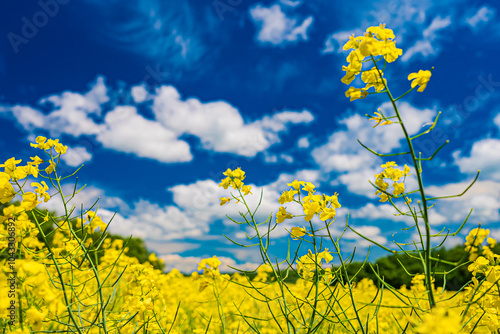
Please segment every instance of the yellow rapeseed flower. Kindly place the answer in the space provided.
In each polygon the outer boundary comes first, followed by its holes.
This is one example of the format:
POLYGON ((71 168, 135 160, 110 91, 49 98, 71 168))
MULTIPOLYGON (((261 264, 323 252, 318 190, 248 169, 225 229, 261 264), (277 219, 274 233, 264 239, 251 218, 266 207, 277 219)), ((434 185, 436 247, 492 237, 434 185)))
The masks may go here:
POLYGON ((427 70, 418 70, 420 71, 416 73, 412 73, 408 75, 408 80, 413 80, 411 84, 412 89, 418 85, 420 87, 416 90, 419 92, 423 92, 425 89, 429 81, 431 76, 431 72, 427 70))

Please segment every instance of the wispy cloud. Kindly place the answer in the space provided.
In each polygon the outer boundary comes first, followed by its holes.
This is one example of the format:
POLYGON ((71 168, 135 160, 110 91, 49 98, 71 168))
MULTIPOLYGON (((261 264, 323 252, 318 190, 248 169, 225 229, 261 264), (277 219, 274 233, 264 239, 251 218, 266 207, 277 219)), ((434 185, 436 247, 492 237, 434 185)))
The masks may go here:
POLYGON ((435 43, 439 36, 439 31, 443 30, 452 24, 452 21, 450 16, 443 18, 439 16, 435 17, 428 27, 422 32, 422 38, 416 41, 413 45, 406 50, 401 58, 403 62, 408 62, 414 57, 419 54, 425 58, 432 55, 436 55, 440 50, 440 46, 435 43))
POLYGON ((194 67, 206 52, 206 39, 209 35, 206 29, 208 22, 203 22, 203 16, 195 16, 195 13, 188 2, 164 2, 157 0, 131 1, 124 2, 118 1, 101 1, 89 0, 80 5, 96 14, 90 21, 79 22, 87 31, 94 32, 89 36, 97 41, 126 52, 148 58, 158 63, 180 70, 194 67), (97 25, 99 30, 94 30, 97 25))
POLYGON ((466 23, 473 28, 479 27, 478 26, 478 25, 486 23, 492 19, 495 15, 495 11, 491 9, 487 6, 486 5, 479 8, 475 14, 471 16, 467 16, 465 19, 466 23))
POLYGON ((254 23, 258 29, 257 40, 265 44, 279 45, 300 40, 308 40, 307 31, 313 22, 313 18, 311 15, 305 19, 299 25, 298 19, 289 17, 284 13, 280 4, 275 4, 269 7, 258 4, 250 9, 250 15, 254 23))

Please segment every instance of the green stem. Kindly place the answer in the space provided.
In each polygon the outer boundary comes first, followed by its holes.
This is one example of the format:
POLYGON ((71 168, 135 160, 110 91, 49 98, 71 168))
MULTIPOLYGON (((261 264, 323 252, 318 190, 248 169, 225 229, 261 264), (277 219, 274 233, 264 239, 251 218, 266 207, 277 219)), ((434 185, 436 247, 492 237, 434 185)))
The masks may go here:
MULTIPOLYGON (((238 190, 241 200, 246 207, 247 211, 250 215, 252 225, 249 224, 255 231, 259 241, 259 246, 262 258, 264 262, 269 264, 272 269, 273 273, 280 288, 280 291, 283 299, 284 311, 285 309, 284 315, 287 325, 288 334, 292 332, 292 330, 289 315, 291 313, 288 307, 282 280, 280 276, 276 271, 273 264, 268 255, 268 250, 269 243, 264 246, 258 227, 258 225, 255 220, 255 216, 250 209, 239 187, 238 190)), ((268 230, 268 238, 270 232, 268 230)))
POLYGON ((426 233, 424 251, 424 269, 426 277, 426 283, 428 290, 428 297, 431 308, 435 306, 435 301, 433 293, 431 280, 432 278, 430 269, 431 265, 430 255, 431 243, 431 237, 430 226, 428 216, 428 211, 427 200, 425 195, 423 183, 421 175, 421 171, 419 168, 419 162, 412 144, 412 142, 408 132, 402 119, 395 100, 392 95, 385 81, 382 74, 377 65, 372 55, 371 57, 373 62, 378 71, 386 90, 388 96, 394 109, 406 139, 409 148, 416 174, 423 207, 423 217, 426 233))
POLYGON ((108 332, 106 314, 105 310, 107 303, 104 302, 104 297, 102 291, 102 283, 101 283, 98 271, 95 265, 90 257, 90 254, 86 251, 84 246, 81 240, 80 240, 71 226, 71 223, 69 219, 68 207, 63 194, 62 187, 60 182, 61 178, 58 176, 56 168, 54 168, 54 174, 57 185, 61 199, 63 203, 65 214, 65 218, 68 222, 68 226, 74 238, 78 241, 79 245, 84 252, 84 255, 89 263, 91 267, 98 286, 99 297, 102 307, 101 312, 102 310, 102 316, 104 331, 106 333, 108 332))
POLYGON ((214 284, 215 292, 218 303, 218 308, 219 318, 221 319, 222 327, 222 333, 225 333, 225 316, 222 303, 219 292, 217 282, 217 277, 214 276, 214 284))

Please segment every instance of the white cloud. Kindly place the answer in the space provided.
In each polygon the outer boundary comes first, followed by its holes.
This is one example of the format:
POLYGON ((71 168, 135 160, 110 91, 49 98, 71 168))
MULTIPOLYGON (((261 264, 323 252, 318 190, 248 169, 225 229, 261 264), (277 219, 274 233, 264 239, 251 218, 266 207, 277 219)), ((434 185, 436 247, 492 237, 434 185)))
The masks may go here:
POLYGON ((434 43, 438 37, 437 32, 451 25, 452 21, 450 16, 443 18, 439 16, 434 18, 430 25, 423 31, 422 36, 423 38, 415 42, 415 44, 406 50, 401 58, 403 62, 407 62, 416 55, 420 54, 424 57, 436 54, 439 50, 439 46, 434 43))
POLYGON ((10 109, 17 121, 21 124, 25 130, 29 131, 33 131, 34 129, 43 128, 45 127, 45 116, 39 111, 28 106, 15 105, 10 109))
POLYGON ((303 137, 298 140, 297 145, 300 148, 308 148, 310 145, 309 141, 307 137, 303 137))
POLYGON ((171 205, 163 206, 144 200, 140 200, 134 203, 134 208, 125 215, 118 215, 110 226, 110 231, 124 235, 133 235, 144 239, 149 242, 150 241, 156 242, 176 239, 193 238, 197 238, 209 232, 209 222, 205 220, 198 220, 191 217, 180 208, 171 205))
POLYGON ((455 164, 459 166, 461 172, 470 174, 475 173, 479 170, 481 170, 481 178, 485 178, 500 181, 500 169, 498 168, 500 165, 500 139, 488 138, 474 142, 468 157, 463 155, 462 151, 455 151, 453 154, 455 164))
POLYGON ((420 24, 425 20, 426 12, 432 7, 432 2, 426 1, 399 1, 388 5, 386 1, 376 1, 378 2, 373 2, 375 9, 369 13, 373 16, 373 24, 377 24, 380 22, 385 22, 389 28, 396 29, 402 29, 405 23, 412 22, 420 24))
MULTIPOLYGON (((500 221, 500 183, 495 181, 477 181, 463 196, 459 197, 443 199, 436 201, 437 205, 431 210, 435 210, 444 217, 446 218, 446 222, 457 224, 463 222, 472 207, 474 210, 469 221, 469 226, 477 224, 480 221, 484 223, 491 223, 500 221)), ((434 197, 456 195, 462 193, 469 185, 472 179, 465 182, 454 183, 443 186, 432 186, 426 187, 426 195, 434 197)))
MULTIPOLYGON (((212 180, 200 180, 194 183, 182 185, 177 185, 168 189, 173 193, 173 200, 176 205, 192 219, 197 221, 201 224, 209 224, 214 221, 221 219, 225 223, 232 225, 233 223, 226 218, 226 214, 232 217, 239 217, 239 211, 246 210, 240 205, 232 202, 224 206, 220 206, 220 198, 229 196, 230 190, 225 190, 212 180)), ((275 212, 279 206, 278 199, 279 195, 273 184, 260 187, 250 183, 246 183, 252 186, 252 191, 253 195, 249 195, 246 200, 250 208, 257 207, 260 197, 261 190, 264 190, 263 195, 262 202, 256 216, 256 219, 262 221, 266 219, 271 212, 275 212)))
POLYGON ((294 160, 292 156, 285 154, 281 154, 280 157, 282 159, 288 163, 293 163, 294 160))
MULTIPOLYGON (((342 184, 346 186, 351 193, 373 197, 373 188, 367 181, 372 180, 378 171, 381 159, 365 149, 354 139, 358 139, 373 150, 382 153, 388 153, 401 146, 400 141, 405 137, 397 124, 372 128, 373 123, 358 113, 338 121, 344 128, 333 133, 325 144, 314 149, 312 155, 315 161, 325 173, 336 172, 340 174, 333 180, 332 185, 342 184)), ((422 126, 430 122, 436 113, 436 110, 415 108, 408 103, 402 101, 398 108, 410 134, 414 134, 422 130, 422 126)), ((391 103, 385 102, 380 107, 386 116, 393 115, 391 103)))
MULTIPOLYGON (((404 216, 400 215, 397 211, 393 206, 389 204, 384 204, 376 205, 369 203, 359 209, 349 210, 350 215, 355 222, 357 218, 360 218, 371 220, 388 219, 396 222, 401 222, 407 225, 414 225, 414 221, 412 217, 404 216)), ((447 222, 446 217, 431 208, 429 215, 430 220, 433 225, 439 225, 447 222)), ((396 204, 402 212, 407 212, 408 210, 406 206, 402 200, 400 202, 396 202, 396 204)))
POLYGON ((475 14, 469 17, 466 17, 465 22, 470 26, 474 28, 479 24, 481 23, 485 23, 492 19, 495 15, 495 11, 491 9, 486 6, 482 6, 475 14))
MULTIPOLYGON (((379 227, 367 225, 365 226, 353 226, 353 229, 364 236, 384 246, 387 242, 387 239, 383 236, 379 227)), ((372 243, 364 239, 352 231, 348 230, 344 233, 343 238, 345 240, 354 240, 357 247, 368 247, 373 245, 372 243)))
POLYGON ((77 146, 75 147, 68 147, 66 154, 62 155, 61 158, 68 166, 75 167, 79 166, 86 162, 91 160, 92 158, 92 154, 88 152, 86 148, 81 146, 77 146))
POLYGON ((107 89, 101 76, 96 81, 92 86, 89 92, 83 95, 82 94, 66 91, 59 95, 52 95, 46 98, 40 100, 40 103, 50 105, 53 109, 50 114, 46 115, 39 111, 31 107, 16 105, 9 108, 20 124, 28 131, 33 131, 37 129, 43 129, 49 131, 52 137, 57 137, 64 133, 77 137, 83 134, 90 135, 98 133, 99 129, 98 125, 88 116, 91 114, 100 115, 101 111, 101 105, 109 100, 107 93, 107 89))
MULTIPOLYGON (((103 104, 109 100, 103 78, 99 77, 88 93, 82 94, 67 91, 57 95, 52 95, 39 101, 53 109, 47 114, 29 106, 18 105, 1 107, 2 113, 11 112, 18 122, 29 132, 28 138, 36 131, 42 130, 50 132, 51 137, 58 137, 63 134, 77 138, 82 135, 94 136, 97 141, 107 148, 166 163, 191 161, 192 157, 189 144, 178 137, 187 134, 198 136, 204 149, 219 152, 232 153, 248 157, 252 157, 280 141, 279 134, 288 130, 289 125, 310 123, 315 117, 306 109, 300 112, 287 110, 263 117, 252 122, 246 122, 238 110, 227 102, 219 101, 204 103, 194 98, 182 100, 178 91, 173 86, 163 86, 157 89, 155 94, 149 94, 143 85, 132 87, 130 93, 134 101, 131 105, 118 106, 111 110, 102 111, 103 104), (148 119, 138 113, 136 105, 148 100, 153 100, 153 106, 147 105, 151 109, 156 119, 148 119)), ((89 157, 80 149, 80 156, 88 161, 89 157)))
POLYGON ((267 163, 277 163, 278 159, 278 157, 276 155, 265 152, 264 155, 264 161, 267 163))
MULTIPOLYGON (((107 223, 114 217, 109 226, 109 231, 116 234, 139 237, 146 241, 147 247, 159 254, 174 254, 198 248, 200 244, 182 241, 188 238, 202 240, 218 238, 209 234, 211 224, 219 219, 229 226, 235 226, 226 216, 237 218, 240 211, 245 211, 244 207, 240 204, 231 203, 222 207, 218 198, 229 195, 230 191, 219 187, 217 183, 211 180, 200 180, 190 184, 179 184, 168 189, 173 195, 173 205, 162 205, 141 199, 129 205, 120 198, 108 194, 103 190, 96 187, 87 187, 80 191, 71 201, 68 205, 75 206, 74 216, 79 215, 79 211, 83 202, 85 211, 99 198, 97 205, 93 208, 107 223)), ((256 222, 262 222, 266 220, 270 213, 276 212, 279 206, 278 198, 282 191, 290 188, 286 184, 295 179, 311 181, 319 187, 321 174, 315 170, 302 170, 292 174, 281 174, 277 180, 267 185, 259 186, 251 184, 253 195, 247 196, 246 200, 251 210, 255 209, 260 201, 260 207, 255 216, 256 222), (261 190, 263 190, 262 202, 260 200, 261 190)), ((287 237, 289 234, 286 230, 298 224, 304 225, 303 218, 299 217, 281 224, 272 232, 273 238, 287 237)), ((55 196, 52 200, 42 206, 50 210, 60 211, 63 206, 59 197, 55 196)), ((300 206, 295 203, 288 203, 287 208, 293 212, 301 212, 300 206)), ((70 194, 73 190, 73 185, 67 183, 64 187, 64 194, 70 194)), ((247 257, 246 261, 259 262, 258 254, 253 254, 251 259, 247 257)), ((244 254, 234 252, 235 257, 245 262, 244 254)), ((238 238, 242 234, 235 231, 234 238, 238 238)), ((172 264, 171 257, 166 257, 167 262, 172 264)), ((251 230, 245 229, 248 233, 253 234, 251 230)))
POLYGON ((259 4, 250 9, 250 14, 255 24, 259 30, 257 38, 261 43, 269 43, 274 45, 278 45, 287 42, 292 42, 301 39, 308 40, 307 31, 314 19, 310 16, 305 19, 299 26, 297 20, 286 16, 279 4, 275 4, 270 7, 265 7, 259 4))
POLYGON ((500 129, 500 113, 498 114, 497 114, 493 121, 496 126, 500 129))
POLYGON ((102 130, 97 136, 97 140, 102 143, 104 147, 127 153, 132 153, 140 157, 145 157, 168 163, 171 162, 184 162, 192 160, 192 157, 188 143, 178 139, 176 134, 171 130, 154 121, 149 120, 138 114, 136 108, 131 106, 119 106, 112 111, 107 113, 105 117, 105 125, 102 126, 102 130))
POLYGON ((430 41, 425 39, 423 40, 419 40, 415 42, 415 44, 406 50, 401 58, 403 62, 407 62, 408 61, 414 56, 420 53, 423 57, 427 57, 435 54, 435 50, 430 41))
POLYGON ((130 93, 135 103, 141 103, 149 99, 149 94, 144 85, 140 85, 136 86, 133 86, 130 93))
POLYGON ((498 229, 490 229, 490 234, 491 232, 490 236, 495 239, 498 240, 500 239, 500 228, 496 228, 498 229))
POLYGON ((169 254, 158 257, 164 260, 165 265, 165 269, 167 272, 173 270, 171 269, 176 269, 183 273, 188 274, 193 273, 191 272, 197 271, 198 265, 204 257, 183 256, 176 254, 169 254))
POLYGON ((195 249, 200 248, 201 244, 200 243, 182 242, 172 242, 174 241, 164 242, 165 241, 155 242, 154 240, 150 240, 147 244, 148 249, 155 252, 157 254, 176 254, 195 249))
POLYGON ((237 109, 227 103, 222 101, 203 103, 196 99, 192 98, 183 101, 178 91, 173 86, 163 86, 157 90, 152 109, 158 122, 180 135, 186 133, 199 137, 205 149, 220 152, 227 152, 249 157, 254 156, 259 152, 263 151, 275 143, 279 142, 278 133, 287 130, 287 124, 310 123, 314 118, 310 112, 305 109, 301 112, 285 111, 269 116, 265 116, 261 119, 250 123, 246 123, 237 109))
POLYGON ((281 3, 288 6, 292 7, 296 7, 300 5, 301 3, 301 1, 299 0, 295 1, 287 0, 280 0, 280 4, 281 3))
MULTIPOLYGON (((107 194, 104 190, 93 186, 87 186, 76 194, 68 204, 68 208, 75 207, 74 216, 79 215, 83 203, 84 212, 96 203, 92 210, 97 212, 105 222, 111 221, 109 228, 110 232, 126 236, 142 237, 146 242, 155 245, 168 240, 183 239, 188 237, 197 238, 209 232, 209 225, 213 222, 212 218, 223 218, 225 213, 221 210, 218 215, 204 216, 202 210, 196 209, 187 210, 181 206, 171 205, 161 206, 146 200, 139 200, 130 205, 118 197, 107 194), (115 210, 119 211, 115 215, 115 210)), ((49 202, 41 204, 41 207, 61 213, 64 207, 59 196, 54 196, 49 202)), ((63 194, 68 195, 73 193, 74 185, 66 183, 63 187, 63 194)), ((216 196, 212 201, 219 201, 216 196)))
POLYGON ((398 212, 389 204, 384 204, 376 205, 369 203, 364 206, 358 209, 353 209, 349 210, 350 216, 354 219, 361 218, 373 220, 384 219, 389 219, 395 221, 403 221, 404 217, 393 215, 398 212))
MULTIPOLYGON (((73 215, 79 215, 83 203, 83 210, 88 210, 92 206, 92 210, 97 211, 100 215, 105 209, 108 218, 112 217, 109 210, 115 210, 126 211, 130 210, 128 204, 119 197, 107 195, 104 190, 94 186, 86 186, 75 194, 67 204, 68 209, 74 206, 75 210, 73 215)), ((55 190, 50 188, 49 192, 52 197, 47 203, 41 203, 40 207, 62 214, 61 209, 62 211, 64 207, 59 194, 55 195, 54 196, 55 190)), ((65 196, 73 195, 75 184, 65 184, 61 187, 65 196)), ((78 185, 77 191, 82 185, 78 185)))
POLYGON ((437 36, 436 37, 436 32, 440 30, 449 26, 452 22, 451 23, 451 18, 450 16, 443 18, 439 16, 434 18, 430 25, 423 31, 423 37, 427 39, 434 40, 437 36))
MULTIPOLYGON (((195 221, 201 226, 207 226, 211 223, 217 220, 222 220, 224 224, 233 225, 234 223, 227 219, 226 215, 237 218, 239 215, 239 211, 245 211, 241 204, 236 204, 232 202, 221 207, 219 198, 229 196, 231 191, 219 187, 217 183, 211 180, 200 180, 194 183, 182 185, 177 185, 168 189, 173 193, 173 201, 182 212, 190 219, 195 221)), ((290 188, 287 184, 296 179, 310 181, 319 187, 321 175, 319 171, 311 170, 301 170, 291 174, 282 173, 277 180, 266 185, 260 186, 249 183, 252 187, 252 195, 246 196, 247 205, 252 209, 256 208, 260 200, 261 189, 263 193, 262 201, 255 217, 258 222, 262 222, 266 220, 270 213, 275 213, 280 205, 278 201, 281 192, 290 188)), ((279 225, 277 229, 273 232, 273 237, 280 237, 288 235, 285 228, 289 229, 297 222, 288 221, 279 225)), ((293 212, 300 212, 300 207, 290 203, 286 205, 293 212)), ((298 218, 302 224, 303 218, 298 218)))

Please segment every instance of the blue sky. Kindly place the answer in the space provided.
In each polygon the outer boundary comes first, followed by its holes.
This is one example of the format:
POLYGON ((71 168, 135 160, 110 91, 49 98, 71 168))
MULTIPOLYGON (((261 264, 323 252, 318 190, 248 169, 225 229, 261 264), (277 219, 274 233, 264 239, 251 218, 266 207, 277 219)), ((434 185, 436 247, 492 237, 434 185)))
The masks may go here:
MULTIPOLYGON (((351 225, 386 246, 411 240, 412 234, 401 231, 410 221, 394 215, 392 207, 379 203, 369 182, 384 161, 359 147, 356 138, 385 154, 405 148, 399 128, 392 126, 374 128, 364 115, 389 107, 385 96, 377 95, 350 103, 343 95, 347 87, 339 81, 347 54, 340 49, 351 33, 361 34, 367 27, 384 23, 394 30, 398 47, 403 48, 403 56, 389 66, 386 74, 393 91, 401 93, 409 89, 408 73, 435 67, 425 93, 414 92, 400 101, 400 108, 411 132, 416 133, 441 111, 442 116, 434 132, 415 144, 418 150, 428 154, 446 140, 451 140, 434 161, 425 164, 423 177, 430 196, 460 193, 481 168, 481 178, 466 196, 438 202, 431 215, 433 230, 458 227, 472 206, 475 210, 468 229, 481 222, 495 235, 500 236, 500 67, 496 59, 500 36, 499 5, 493 1, 363 1, 267 1, 227 0, 170 2, 146 0, 138 1, 97 1, 43 0, 2 3, 0 55, 0 159, 35 155, 27 143, 39 135, 57 138, 70 147, 64 165, 70 170, 84 164, 78 178, 87 185, 74 202, 90 204, 100 197, 100 213, 107 218, 119 210, 110 228, 112 232, 143 237, 149 247, 166 260, 169 269, 193 270, 200 258, 219 254, 225 264, 254 268, 260 257, 256 249, 243 249, 230 245, 223 233, 243 243, 245 230, 231 223, 224 215, 237 216, 238 205, 219 206, 219 197, 229 194, 217 185, 225 168, 243 167, 247 174, 246 182, 265 194, 258 219, 263 219, 279 207, 277 198, 288 182, 297 178, 315 183, 323 194, 338 192, 341 205, 334 230, 341 231, 349 212, 351 225)), ((274 234, 274 254, 282 256, 290 238, 284 229, 304 224, 302 217, 281 224, 274 234)), ((347 253, 356 245, 358 254, 366 254, 366 243, 348 231, 341 246, 347 253)), ((448 241, 451 246, 463 240, 463 234, 448 241)), ((372 258, 385 254, 374 248, 372 258)), ((410 178, 407 189, 415 185, 410 178)))

